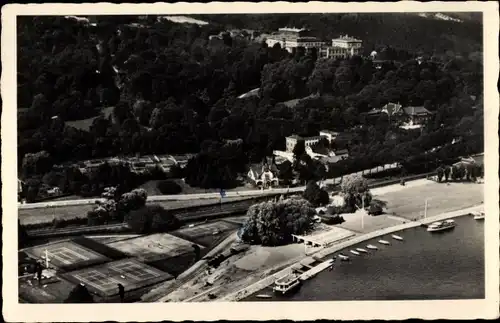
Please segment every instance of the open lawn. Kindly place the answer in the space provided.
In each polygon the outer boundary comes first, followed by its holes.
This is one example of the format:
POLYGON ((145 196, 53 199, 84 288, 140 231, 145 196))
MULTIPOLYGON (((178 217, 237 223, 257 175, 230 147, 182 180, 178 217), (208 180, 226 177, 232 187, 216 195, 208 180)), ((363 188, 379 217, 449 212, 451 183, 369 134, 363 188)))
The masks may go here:
POLYGON ((366 233, 411 221, 420 219, 424 217, 425 199, 428 199, 428 203, 427 216, 433 216, 448 212, 465 208, 479 204, 483 201, 483 185, 471 183, 451 183, 448 185, 444 183, 437 183, 433 181, 424 179, 410 182, 408 182, 405 187, 398 184, 372 189, 371 191, 375 199, 379 200, 386 203, 386 209, 384 214, 376 216, 367 215, 360 211, 349 214, 342 214, 345 220, 345 222, 337 226, 360 233, 366 233))
POLYGON ((150 180, 152 181, 148 181, 141 185, 139 188, 145 189, 148 195, 148 196, 157 195, 164 195, 158 190, 157 186, 158 180, 150 180))
MULTIPOLYGON (((18 209, 18 215, 22 225, 45 223, 50 223, 53 219, 66 220, 78 218, 85 218, 88 211, 92 210, 95 206, 94 204, 85 205, 65 206, 30 209, 18 209)), ((187 200, 171 201, 156 201, 147 204, 155 204, 160 205, 166 209, 176 209, 195 206, 212 205, 217 205, 221 200, 217 198, 212 198, 208 199, 187 200)), ((229 203, 239 201, 248 200, 250 197, 227 197, 222 199, 222 203, 229 203)))
MULTIPOLYGON (((170 234, 163 233, 159 233, 110 243, 107 246, 114 248, 132 257, 136 257, 144 261, 152 261, 163 258, 173 257, 184 253, 194 251, 192 246, 194 243, 180 238, 170 234)), ((200 246, 200 250, 205 247, 200 246)))
POLYGON ((386 193, 374 194, 375 198, 387 202, 387 213, 390 214, 394 213, 398 216, 410 220, 424 218, 425 200, 428 200, 427 216, 432 216, 477 205, 484 201, 484 192, 483 194, 484 185, 473 183, 438 183, 427 180, 424 184, 411 187, 405 187, 399 190, 391 191, 386 193))
POLYGON ((345 222, 341 224, 336 226, 358 233, 366 233, 385 228, 403 223, 404 219, 385 214, 375 216, 367 215, 366 212, 363 218, 363 214, 364 212, 361 211, 350 214, 341 214, 345 220, 345 222))
MULTIPOLYGON (((174 179, 175 182, 180 185, 182 189, 182 193, 180 194, 191 194, 212 193, 217 193, 221 190, 217 189, 205 189, 196 187, 192 187, 185 182, 184 180, 180 179, 174 179)), ((257 189, 253 186, 249 184, 244 184, 231 189, 226 189, 225 192, 241 191, 253 190, 257 189)))

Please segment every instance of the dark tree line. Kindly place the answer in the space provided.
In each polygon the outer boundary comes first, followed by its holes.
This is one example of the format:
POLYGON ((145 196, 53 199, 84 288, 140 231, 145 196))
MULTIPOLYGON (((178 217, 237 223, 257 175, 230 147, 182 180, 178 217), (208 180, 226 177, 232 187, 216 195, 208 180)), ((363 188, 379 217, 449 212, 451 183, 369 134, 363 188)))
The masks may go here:
MULTIPOLYGON (((52 164, 112 155, 180 153, 201 153, 190 161, 183 175, 189 184, 202 187, 235 187, 246 163, 259 162, 277 149, 285 149, 284 137, 292 134, 315 135, 322 129, 350 131, 354 134, 347 144, 352 158, 327 167, 330 175, 387 162, 409 162, 434 147, 460 136, 463 142, 452 153, 482 151, 482 64, 475 52, 481 50, 481 30, 472 22, 461 24, 428 20, 415 16, 369 14, 371 15, 330 15, 248 16, 238 18, 250 28, 266 31, 289 25, 310 27, 322 37, 330 37, 340 29, 364 40, 366 49, 376 48, 388 62, 377 68, 368 58, 356 57, 345 60, 324 60, 299 51, 292 56, 279 47, 269 48, 261 42, 225 35, 223 42, 210 42, 207 37, 241 23, 228 16, 204 16, 214 22, 205 26, 176 24, 150 16, 146 19, 100 17, 96 26, 86 26, 61 17, 20 17, 18 24, 19 165, 27 178, 45 175, 52 164), (389 102, 399 102, 404 105, 422 105, 436 113, 422 133, 402 131, 384 117, 369 121, 363 113, 389 102), (90 119, 88 129, 77 129, 64 124, 70 120, 90 119), (238 100, 239 94, 260 87, 259 96, 238 100), (310 96, 292 107, 281 102, 310 96), (23 165, 26 154, 38 154, 35 162, 30 156, 23 165), (426 53, 421 64, 412 58, 426 53), (405 48, 395 49, 395 44, 406 44, 405 48), (384 33, 397 24, 397 31, 384 33), (432 32, 424 37, 423 30, 432 32), (111 106, 112 113, 104 113, 111 106), (446 52, 453 47, 457 52, 446 52)), ((305 167, 294 167, 304 181, 324 176, 315 163, 303 156, 305 167)), ((74 191, 97 192, 102 184, 77 179, 74 191)), ((285 166, 282 173, 289 178, 289 167, 285 166)))

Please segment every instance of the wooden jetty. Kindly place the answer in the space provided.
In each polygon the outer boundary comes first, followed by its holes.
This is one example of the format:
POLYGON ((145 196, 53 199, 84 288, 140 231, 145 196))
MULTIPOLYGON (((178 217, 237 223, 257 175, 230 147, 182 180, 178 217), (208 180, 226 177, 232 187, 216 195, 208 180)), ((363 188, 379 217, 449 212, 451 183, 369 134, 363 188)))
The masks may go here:
POLYGON ((298 277, 302 281, 307 280, 313 277, 319 273, 320 272, 328 268, 333 265, 333 258, 329 260, 325 261, 314 267, 313 267, 305 272, 298 277))

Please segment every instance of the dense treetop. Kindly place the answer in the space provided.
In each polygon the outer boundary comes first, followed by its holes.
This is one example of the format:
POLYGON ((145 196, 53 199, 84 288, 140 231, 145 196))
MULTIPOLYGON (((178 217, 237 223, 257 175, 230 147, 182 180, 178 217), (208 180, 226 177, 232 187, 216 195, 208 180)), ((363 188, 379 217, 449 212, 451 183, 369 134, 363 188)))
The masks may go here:
MULTIPOLYGON (((152 17, 100 17, 94 27, 61 17, 18 17, 18 50, 19 166, 27 177, 46 172, 49 164, 123 154, 202 153, 190 162, 188 181, 200 187, 232 186, 245 163, 259 161, 276 149, 284 149, 284 137, 291 134, 314 135, 321 129, 349 131, 353 134, 347 145, 353 158, 328 169, 332 173, 383 162, 405 161, 459 136, 464 138, 464 143, 457 153, 482 151, 482 38, 480 25, 474 22, 458 23, 425 19, 414 15, 348 14, 320 15, 299 15, 201 16, 210 24, 203 26, 178 24, 152 17), (225 35, 221 42, 210 42, 208 36, 233 28, 247 28, 267 32, 289 25, 309 27, 325 40, 345 32, 362 39, 366 51, 376 49, 387 62, 378 69, 368 58, 356 57, 346 60, 318 60, 315 54, 289 54, 278 46, 269 49, 264 43, 225 35), (391 101, 407 105, 423 105, 436 114, 424 131, 404 131, 390 124, 387 119, 367 120, 362 113, 391 101), (238 95, 259 87, 259 96, 239 100, 238 95), (87 119, 89 126, 76 128, 67 125, 67 121, 87 119), (292 108, 281 102, 306 97, 292 108), (424 55, 424 62, 418 64, 413 58, 424 55), (104 113, 110 106, 112 114, 104 113)), ((314 175, 304 175, 304 180, 313 179, 314 175)))

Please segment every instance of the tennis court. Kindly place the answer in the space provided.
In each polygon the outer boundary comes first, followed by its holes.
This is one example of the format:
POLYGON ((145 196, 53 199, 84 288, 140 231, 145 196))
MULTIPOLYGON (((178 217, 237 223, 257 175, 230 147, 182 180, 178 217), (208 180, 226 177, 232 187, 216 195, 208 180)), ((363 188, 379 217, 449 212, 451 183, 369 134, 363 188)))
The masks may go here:
POLYGON ((108 246, 116 249, 126 254, 131 257, 136 257, 144 261, 151 261, 163 258, 167 258, 193 251, 193 242, 185 240, 170 234, 164 233, 160 233, 109 243, 108 246))
POLYGON ((171 234, 205 247, 209 248, 218 243, 231 232, 236 231, 241 225, 222 220, 219 221, 204 223, 195 224, 193 227, 186 227, 170 232, 171 234))
POLYGON ((48 256, 50 266, 58 268, 64 268, 71 267, 73 268, 110 261, 110 259, 94 251, 77 244, 71 241, 64 241, 35 247, 26 250, 27 254, 35 258, 45 261, 45 257, 48 256))
POLYGON ((122 284, 126 292, 151 285, 166 280, 171 279, 172 275, 132 259, 126 259, 108 263, 98 266, 75 271, 63 274, 63 277, 75 283, 83 283, 91 291, 105 297, 116 295, 118 292, 118 284, 122 284))

